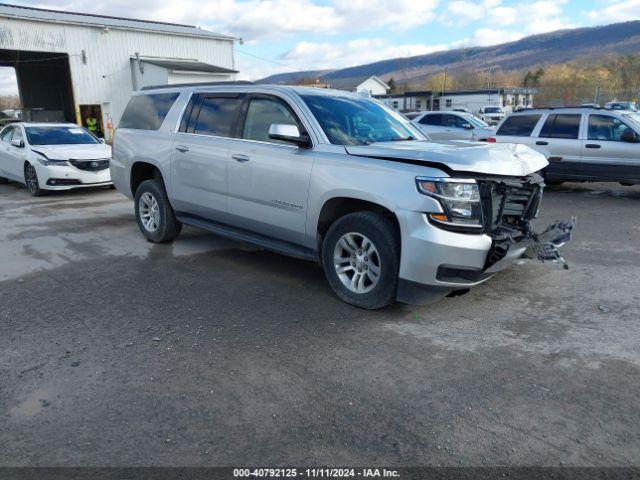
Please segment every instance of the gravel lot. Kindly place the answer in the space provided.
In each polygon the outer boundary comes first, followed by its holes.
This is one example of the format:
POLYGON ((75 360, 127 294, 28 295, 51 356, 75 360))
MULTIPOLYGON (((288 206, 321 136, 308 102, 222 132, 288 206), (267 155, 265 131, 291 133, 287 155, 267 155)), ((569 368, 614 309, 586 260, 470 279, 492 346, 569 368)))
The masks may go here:
POLYGON ((355 309, 335 299, 318 267, 186 228, 174 245, 152 245, 143 240, 134 221, 132 204, 115 191, 99 190, 57 194, 31 199, 25 189, 11 183, 0 188, 0 466, 265 465, 640 465, 640 187, 568 184, 547 191, 539 224, 576 215, 580 219, 573 243, 564 249, 571 270, 529 261, 513 267, 467 295, 420 308, 398 305, 374 313, 355 309))

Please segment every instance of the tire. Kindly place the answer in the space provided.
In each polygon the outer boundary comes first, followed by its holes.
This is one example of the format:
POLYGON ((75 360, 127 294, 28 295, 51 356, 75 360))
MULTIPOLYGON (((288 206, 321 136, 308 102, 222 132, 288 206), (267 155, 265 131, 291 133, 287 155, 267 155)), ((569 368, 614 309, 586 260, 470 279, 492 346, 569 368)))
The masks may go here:
POLYGON ((327 281, 338 297, 347 303, 365 309, 378 309, 389 305, 395 301, 397 293, 400 252, 399 232, 393 221, 381 213, 365 211, 348 214, 338 219, 332 224, 324 238, 322 249, 322 261, 327 281), (336 262, 336 258, 342 260, 336 262))
POLYGON ((30 194, 34 197, 38 197, 42 196, 46 194, 46 192, 40 188, 36 170, 30 163, 26 163, 24 167, 24 178, 25 184, 30 194))
POLYGON ((143 181, 136 190, 135 199, 135 214, 138 225, 143 235, 152 243, 164 243, 173 241, 180 233, 182 225, 176 218, 172 207, 168 199, 164 184, 162 180, 156 179, 143 181))

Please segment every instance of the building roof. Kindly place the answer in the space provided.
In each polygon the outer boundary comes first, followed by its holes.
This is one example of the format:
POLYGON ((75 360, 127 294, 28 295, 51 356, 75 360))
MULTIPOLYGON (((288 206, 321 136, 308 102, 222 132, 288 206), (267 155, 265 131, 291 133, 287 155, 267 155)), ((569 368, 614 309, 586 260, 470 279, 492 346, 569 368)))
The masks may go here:
POLYGON ((219 34, 193 26, 173 23, 134 19, 129 18, 62 11, 0 3, 0 17, 6 17, 49 22, 126 29, 154 31, 156 32, 181 35, 207 37, 228 40, 235 40, 234 37, 219 34))
POLYGON ((329 79, 323 80, 331 86, 331 88, 343 90, 356 90, 359 85, 370 79, 373 79, 377 81, 387 89, 390 87, 387 84, 376 76, 361 76, 359 77, 342 78, 334 79, 329 79))
POLYGON ((238 73, 238 71, 217 66, 193 60, 183 61, 184 60, 164 59, 152 59, 143 57, 139 60, 144 63, 150 64, 165 68, 168 70, 179 71, 201 72, 216 73, 238 73))

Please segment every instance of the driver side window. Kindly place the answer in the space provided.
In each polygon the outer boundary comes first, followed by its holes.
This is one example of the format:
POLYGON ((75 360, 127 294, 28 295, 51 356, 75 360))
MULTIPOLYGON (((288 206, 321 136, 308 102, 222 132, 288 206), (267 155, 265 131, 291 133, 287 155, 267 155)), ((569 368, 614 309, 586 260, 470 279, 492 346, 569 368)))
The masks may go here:
POLYGON ((626 124, 617 118, 604 115, 590 115, 589 118, 588 135, 588 139, 598 141, 622 141, 621 138, 622 134, 627 130, 632 130, 626 124))
POLYGON ((14 127, 8 127, 1 133, 0 138, 1 141, 6 143, 10 143, 11 141, 14 130, 14 127))
POLYGON ((290 143, 283 141, 269 138, 269 129, 272 124, 279 124, 296 125, 300 129, 300 124, 286 105, 282 102, 275 99, 259 98, 251 99, 246 115, 243 131, 242 138, 252 140, 273 143, 287 144, 290 145, 290 143))

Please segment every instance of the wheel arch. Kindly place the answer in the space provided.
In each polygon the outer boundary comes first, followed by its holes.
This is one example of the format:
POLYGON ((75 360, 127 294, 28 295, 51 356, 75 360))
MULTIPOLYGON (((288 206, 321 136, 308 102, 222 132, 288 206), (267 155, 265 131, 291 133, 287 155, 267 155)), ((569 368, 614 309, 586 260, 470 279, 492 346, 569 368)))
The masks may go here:
POLYGON ((164 183, 166 189, 166 183, 163 175, 159 167, 151 162, 143 161, 136 161, 131 165, 130 182, 130 187, 132 196, 135 196, 137 189, 142 182, 146 180, 156 179, 160 180, 164 183))
POLYGON ((395 225, 398 235, 398 240, 400 235, 400 226, 398 218, 392 210, 385 206, 377 202, 360 198, 348 196, 336 196, 326 200, 320 210, 316 224, 316 241, 320 260, 322 256, 322 244, 325 236, 331 225, 337 220, 345 215, 361 211, 371 211, 381 213, 391 219, 395 225))

